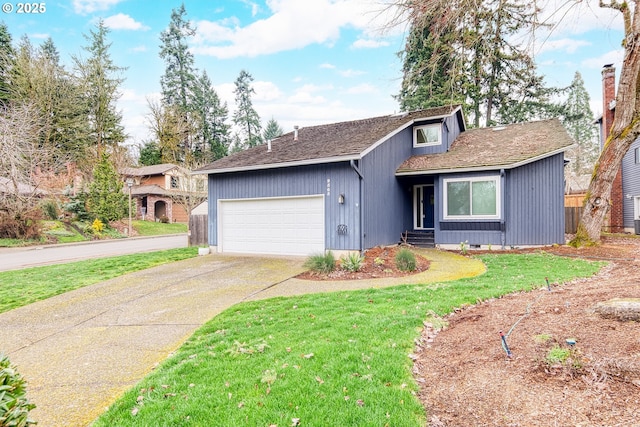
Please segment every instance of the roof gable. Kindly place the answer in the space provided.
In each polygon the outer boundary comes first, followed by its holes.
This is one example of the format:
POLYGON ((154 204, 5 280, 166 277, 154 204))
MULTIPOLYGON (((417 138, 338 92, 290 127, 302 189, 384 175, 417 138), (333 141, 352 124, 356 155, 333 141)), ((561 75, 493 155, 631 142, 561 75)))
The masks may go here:
POLYGON ((270 152, 266 144, 235 153, 196 170, 203 173, 218 173, 245 170, 253 170, 296 165, 325 163, 359 158, 370 149, 416 121, 441 118, 460 113, 461 126, 463 126, 462 114, 460 106, 447 106, 407 113, 300 128, 297 140, 294 138, 295 132, 290 132, 273 140, 270 152))
POLYGON ((558 119, 539 121, 487 128, 478 128, 469 130, 461 134, 454 142, 448 152, 438 154, 413 156, 405 161, 397 170, 396 175, 406 175, 443 172, 457 172, 475 170, 504 168, 508 169, 559 153, 564 151, 574 143, 558 119))

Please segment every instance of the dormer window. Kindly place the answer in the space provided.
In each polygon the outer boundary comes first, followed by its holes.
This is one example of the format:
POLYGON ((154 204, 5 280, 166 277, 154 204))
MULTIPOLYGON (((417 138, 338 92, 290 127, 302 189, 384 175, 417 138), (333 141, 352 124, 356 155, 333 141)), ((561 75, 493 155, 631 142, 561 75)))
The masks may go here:
POLYGON ((433 146, 441 144, 441 137, 442 135, 440 122, 435 124, 433 124, 418 126, 414 127, 414 131, 413 146, 416 147, 433 146))

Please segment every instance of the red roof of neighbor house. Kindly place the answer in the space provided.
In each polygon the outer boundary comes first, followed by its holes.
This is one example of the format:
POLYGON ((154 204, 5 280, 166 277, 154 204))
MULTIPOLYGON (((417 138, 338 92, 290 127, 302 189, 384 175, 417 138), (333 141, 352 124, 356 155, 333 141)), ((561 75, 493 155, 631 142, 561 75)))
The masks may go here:
POLYGON ((479 128, 468 130, 460 135, 451 146, 449 151, 441 154, 421 155, 412 156, 403 163, 397 170, 396 175, 408 175, 427 172, 431 173, 442 172, 450 172, 487 169, 511 168, 564 151, 574 143, 558 119, 551 120, 539 121, 487 128, 479 128))
POLYGON ((418 121, 446 117, 460 111, 460 106, 454 105, 423 110, 407 113, 300 128, 298 132, 298 140, 293 139, 295 132, 290 132, 272 141, 270 152, 266 144, 229 155, 197 170, 197 172, 208 173, 257 169, 279 166, 288 166, 298 164, 314 164, 358 158, 366 150, 397 132, 418 121))

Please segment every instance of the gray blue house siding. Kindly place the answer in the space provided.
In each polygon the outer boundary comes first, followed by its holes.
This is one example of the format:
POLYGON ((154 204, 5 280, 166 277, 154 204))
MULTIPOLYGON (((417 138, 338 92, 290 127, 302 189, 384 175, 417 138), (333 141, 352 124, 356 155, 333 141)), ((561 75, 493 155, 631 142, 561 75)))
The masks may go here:
POLYGON ((363 203, 364 213, 363 224, 365 249, 382 244, 392 244, 399 242, 401 233, 407 229, 406 219, 411 210, 411 191, 407 191, 395 175, 396 168, 412 154, 412 135, 413 129, 410 127, 403 130, 386 141, 364 156, 360 163, 364 178, 363 183, 363 203))
POLYGON ((622 163, 623 201, 623 218, 625 230, 635 230, 634 224, 634 220, 638 219, 635 205, 640 206, 640 201, 636 200, 640 197, 640 139, 634 141, 626 155, 624 157, 622 163))
POLYGON ((214 247, 218 245, 217 224, 219 200, 300 196, 325 194, 325 242, 327 249, 344 250, 360 250, 360 236, 359 178, 347 162, 316 165, 216 174, 209 174, 209 244, 214 247), (345 194, 345 204, 338 204, 339 194, 345 194), (338 233, 338 225, 346 225, 346 232, 338 233))
POLYGON ((553 156, 510 170, 506 178, 506 208, 508 212, 506 227, 506 246, 564 244, 564 176, 563 172, 564 158, 563 154, 558 154, 553 156))
POLYGON ((436 207, 436 223, 435 234, 436 242, 443 244, 459 244, 466 241, 469 245, 514 246, 564 244, 564 200, 563 187, 564 178, 563 171, 564 157, 562 153, 514 169, 479 173, 440 175, 436 182, 436 192, 444 204, 443 183, 446 178, 467 178, 500 176, 501 188, 501 214, 498 220, 476 220, 452 221, 443 219, 443 205, 436 207))

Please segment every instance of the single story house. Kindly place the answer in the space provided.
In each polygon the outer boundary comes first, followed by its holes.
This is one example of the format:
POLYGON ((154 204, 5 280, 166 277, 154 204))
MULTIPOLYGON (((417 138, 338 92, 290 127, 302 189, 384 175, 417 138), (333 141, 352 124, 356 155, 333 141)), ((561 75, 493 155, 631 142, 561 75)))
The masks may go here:
POLYGON ((557 119, 498 127, 467 130, 460 105, 418 111, 297 129, 268 143, 218 160, 195 171, 208 174, 209 244, 219 252, 300 255, 325 252, 361 251, 379 245, 394 244, 404 240, 445 247, 457 247, 464 241, 471 247, 516 247, 564 243, 564 151, 574 143, 557 119))

